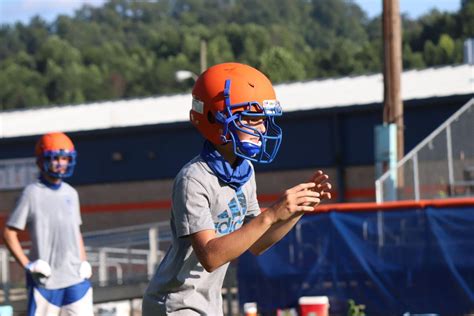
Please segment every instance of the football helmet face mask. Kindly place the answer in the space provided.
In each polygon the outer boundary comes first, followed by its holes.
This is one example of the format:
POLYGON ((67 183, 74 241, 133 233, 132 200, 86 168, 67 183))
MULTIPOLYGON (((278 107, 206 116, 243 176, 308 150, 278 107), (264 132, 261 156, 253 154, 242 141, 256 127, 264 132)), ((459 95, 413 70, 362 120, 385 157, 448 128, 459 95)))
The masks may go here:
POLYGON ((283 115, 280 104, 276 99, 272 84, 264 74, 249 66, 236 63, 225 63, 211 67, 199 77, 193 89, 193 104, 190 114, 191 121, 206 139, 217 145, 232 142, 233 150, 235 155, 255 162, 268 163, 273 161, 281 144, 282 136, 281 128, 275 122, 275 117, 283 115), (260 123, 257 124, 248 124, 252 121, 260 123), (238 134, 247 136, 242 139, 238 134), (264 128, 262 128, 259 124, 263 124, 264 128))
POLYGON ((37 164, 41 171, 56 179, 61 179, 69 177, 73 174, 76 163, 77 154, 70 138, 63 133, 49 133, 42 136, 38 141, 35 148, 35 155, 37 159, 37 164), (67 166, 58 166, 61 160, 60 157, 67 157, 67 166))

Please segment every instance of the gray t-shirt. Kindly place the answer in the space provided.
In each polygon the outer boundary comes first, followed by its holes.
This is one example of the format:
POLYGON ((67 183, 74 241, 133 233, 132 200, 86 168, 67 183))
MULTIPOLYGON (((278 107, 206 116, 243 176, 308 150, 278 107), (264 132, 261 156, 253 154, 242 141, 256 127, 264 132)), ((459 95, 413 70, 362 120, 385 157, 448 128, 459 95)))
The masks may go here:
MULTIPOLYGON (((260 210, 256 196, 256 184, 254 175, 237 191, 219 180, 199 155, 185 165, 176 177, 173 188, 171 224, 172 236, 172 244, 147 288, 145 299, 154 303, 153 315, 159 315, 160 311, 169 315, 210 315, 217 316, 223 314, 222 297, 221 291, 228 264, 223 265, 212 273, 207 272, 199 262, 192 247, 189 235, 204 230, 214 229, 218 236, 226 235, 238 229, 243 225, 244 219, 258 216, 260 210)), ((151 311, 145 311, 144 315, 152 315, 151 311)))
POLYGON ((52 271, 51 275, 45 282, 44 286, 48 289, 55 289, 67 287, 84 281, 79 277, 79 267, 81 262, 79 242, 81 221, 78 192, 68 184, 63 182, 57 190, 49 188, 39 181, 27 186, 23 191, 21 197, 5 225, 21 230, 29 229, 32 246, 28 257, 32 261, 41 259, 49 263, 52 271))

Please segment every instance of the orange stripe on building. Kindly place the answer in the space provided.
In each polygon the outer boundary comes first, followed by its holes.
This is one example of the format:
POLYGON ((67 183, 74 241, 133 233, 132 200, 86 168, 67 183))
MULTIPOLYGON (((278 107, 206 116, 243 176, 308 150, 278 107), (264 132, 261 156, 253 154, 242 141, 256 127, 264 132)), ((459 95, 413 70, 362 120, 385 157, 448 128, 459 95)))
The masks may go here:
POLYGON ((167 209, 171 209, 171 200, 159 200, 157 201, 137 202, 133 202, 110 204, 88 205, 81 206, 81 213, 107 212, 124 212, 132 210, 148 210, 167 209))
MULTIPOLYGON (((387 202, 380 204, 373 202, 341 203, 337 203, 323 204, 318 207, 318 212, 338 211, 343 212, 369 211, 386 210, 409 208, 423 208, 427 206, 441 207, 458 206, 470 206, 474 205, 474 198, 453 198, 451 199, 427 200, 414 201, 410 200, 406 201, 387 202)), ((114 212, 145 211, 169 211, 171 208, 171 200, 155 200, 157 201, 134 202, 102 204, 81 205, 81 212, 85 214, 91 213, 114 212)), ((357 198, 368 197, 375 193, 373 189, 359 189, 346 192, 346 197, 357 198)), ((260 203, 270 203, 275 201, 279 198, 280 194, 261 194, 258 197, 260 203)), ((1 223, 2 225, 9 213, 5 211, 0 214, 1 223)), ((338 193, 333 191, 333 198, 338 193)))

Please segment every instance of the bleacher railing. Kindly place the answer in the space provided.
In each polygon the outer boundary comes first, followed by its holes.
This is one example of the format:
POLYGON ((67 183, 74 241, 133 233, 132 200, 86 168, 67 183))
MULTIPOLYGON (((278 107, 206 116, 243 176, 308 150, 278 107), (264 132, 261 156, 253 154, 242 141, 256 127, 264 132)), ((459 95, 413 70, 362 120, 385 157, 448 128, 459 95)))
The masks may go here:
POLYGON ((397 200, 415 200, 454 197, 465 197, 474 196, 474 97, 434 131, 397 163, 396 169, 388 170, 375 182, 376 190, 376 201, 379 203, 391 200, 394 194, 397 200), (397 188, 395 193, 388 191, 392 188, 397 188), (391 183, 392 179, 396 179, 396 183, 391 183))
MULTIPOLYGON (((152 276, 157 265, 163 257, 171 241, 171 234, 168 222, 156 223, 119 228, 86 233, 83 234, 88 259, 93 269, 93 275, 91 280, 95 286, 110 286, 142 282, 147 282, 152 276)), ((26 298, 24 270, 18 265, 5 247, 0 247, 0 279, 2 287, 0 302, 6 303, 12 301, 26 298)), ((24 243, 25 252, 28 253, 29 243, 24 243)))
MULTIPOLYGON (((153 275, 156 268, 164 256, 172 240, 171 230, 169 221, 131 226, 93 232, 88 232, 83 234, 88 259, 93 269, 92 281, 94 289, 94 302, 98 303, 122 300, 129 300, 141 298, 144 289, 153 275), (119 290, 114 292, 114 288, 119 290)), ((25 271, 16 263, 6 247, 0 247, 0 304, 6 305, 11 304, 21 311, 25 308, 26 293, 25 284, 25 271)), ((237 297, 237 286, 235 266, 231 264, 223 284, 224 315, 232 315, 239 314, 239 309, 237 297)), ((29 243, 22 244, 28 253, 29 243)))

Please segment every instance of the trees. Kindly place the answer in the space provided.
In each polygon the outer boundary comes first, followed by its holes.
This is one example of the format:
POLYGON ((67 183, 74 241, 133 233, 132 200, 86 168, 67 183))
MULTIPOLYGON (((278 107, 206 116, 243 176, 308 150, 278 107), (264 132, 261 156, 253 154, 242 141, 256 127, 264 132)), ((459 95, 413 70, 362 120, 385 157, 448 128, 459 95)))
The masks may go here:
POLYGON ((264 73, 268 75, 272 82, 276 83, 286 81, 296 81, 304 79, 306 77, 305 70, 302 64, 295 59, 289 51, 281 47, 271 47, 263 53, 260 59, 260 68, 264 73))
POLYGON ((461 30, 462 36, 466 38, 470 37, 474 37, 474 0, 462 0, 461 3, 461 10, 460 10, 458 22, 461 26, 461 30))
MULTIPOLYGON (((171 93, 189 89, 193 82, 175 82, 174 71, 181 69, 191 70, 197 74, 200 70, 200 42, 207 41, 207 65, 228 61, 238 61, 260 68, 276 83, 320 77, 380 72, 382 65, 381 17, 369 20, 364 12, 350 0, 170 0, 150 1, 110 0, 98 8, 85 5, 72 16, 58 16, 55 21, 48 23, 39 17, 33 18, 29 24, 0 25, 0 105, 2 109, 57 104, 70 104, 171 93)), ((456 63, 462 61, 462 43, 465 38, 474 36, 474 0, 463 0, 459 13, 431 12, 415 21, 403 16, 403 61, 405 69, 456 63)))
POLYGON ((0 109, 5 110, 19 108, 25 108, 32 105, 44 105, 48 104, 48 99, 45 93, 45 82, 40 74, 34 68, 34 59, 24 51, 20 51, 17 55, 4 60, 0 65, 0 96, 0 109))

